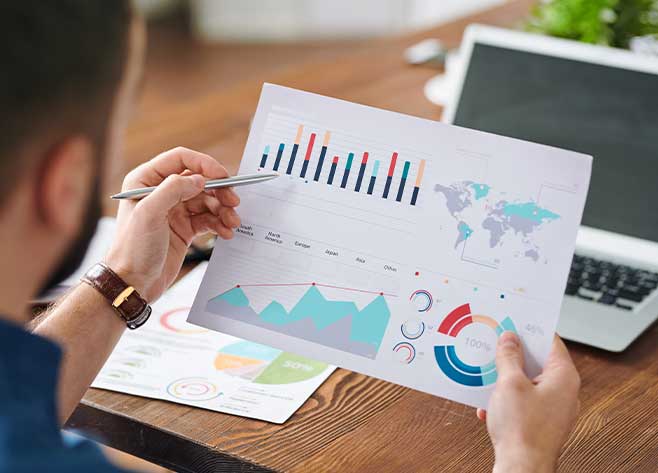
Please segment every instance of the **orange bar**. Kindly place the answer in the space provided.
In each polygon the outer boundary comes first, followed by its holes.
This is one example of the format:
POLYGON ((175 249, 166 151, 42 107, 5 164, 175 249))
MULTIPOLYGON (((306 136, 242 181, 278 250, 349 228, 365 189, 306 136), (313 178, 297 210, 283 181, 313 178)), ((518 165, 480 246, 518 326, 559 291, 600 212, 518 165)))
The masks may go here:
POLYGON ((330 131, 326 131, 325 133, 323 142, 323 146, 327 147, 329 143, 331 135, 331 133, 330 131))
POLYGON ((298 145, 300 144, 303 131, 304 128, 303 125, 299 125, 298 128, 296 137, 294 143, 298 145))
POLYGON ((423 177, 426 161, 421 159, 415 183, 415 187, 419 187, 423 177))

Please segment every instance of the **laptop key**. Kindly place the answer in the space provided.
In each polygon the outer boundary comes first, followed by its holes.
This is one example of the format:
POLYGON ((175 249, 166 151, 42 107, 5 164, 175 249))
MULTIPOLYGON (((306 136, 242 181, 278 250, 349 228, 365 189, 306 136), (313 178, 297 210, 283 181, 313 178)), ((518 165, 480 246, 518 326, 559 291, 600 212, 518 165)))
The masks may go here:
POLYGON ((597 301, 597 302, 602 304, 609 305, 615 304, 616 300, 617 302, 617 297, 614 295, 608 293, 604 293, 597 301))
POLYGON ((594 282, 590 280, 586 280, 582 282, 582 287, 591 291, 598 292, 602 289, 602 285, 598 280, 594 282))
POLYGON ((641 302, 645 298, 646 294, 638 290, 637 286, 625 286, 619 289, 619 297, 625 299, 636 302, 641 302))
POLYGON ((585 300, 591 300, 607 305, 615 305, 627 310, 631 310, 635 303, 639 303, 654 291, 658 289, 658 273, 652 272, 589 257, 574 255, 568 278, 565 294, 577 296, 585 300))
POLYGON ((625 304, 622 302, 617 302, 615 305, 615 306, 624 310, 629 310, 627 311, 633 310, 633 307, 631 305, 625 304))

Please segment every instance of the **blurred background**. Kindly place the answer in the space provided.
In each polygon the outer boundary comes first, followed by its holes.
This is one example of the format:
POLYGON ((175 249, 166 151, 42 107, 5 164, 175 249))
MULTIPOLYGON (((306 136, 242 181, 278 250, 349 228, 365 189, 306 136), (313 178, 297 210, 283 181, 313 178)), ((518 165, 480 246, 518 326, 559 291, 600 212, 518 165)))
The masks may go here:
MULTIPOLYGON (((408 73, 438 78, 420 93, 429 108, 433 102, 442 106, 450 97, 450 81, 442 75, 446 61, 449 69, 459 42, 450 40, 439 43, 433 30, 440 25, 455 22, 455 32, 464 27, 466 17, 473 21, 481 11, 503 7, 501 15, 521 17, 511 27, 607 46, 633 49, 642 54, 658 54, 658 0, 359 0, 335 0, 328 2, 317 0, 135 0, 136 6, 148 20, 149 40, 146 70, 146 83, 136 123, 144 117, 143 126, 156 126, 148 117, 156 116, 161 124, 163 106, 169 109, 223 91, 239 83, 282 79, 287 71, 304 65, 320 64, 365 51, 377 55, 377 44, 389 46, 394 41, 398 52, 395 58, 382 55, 382 61, 397 61, 423 70, 408 73), (414 49, 407 48, 427 39, 414 49)), ((177 145, 178 136, 165 137, 156 149, 129 140, 130 163, 167 147, 177 145)), ((440 108, 428 109, 427 117, 440 118, 440 108)), ((212 143, 197 143, 193 140, 186 145, 207 147, 212 143)), ((172 116, 183 110, 173 110, 172 116)))

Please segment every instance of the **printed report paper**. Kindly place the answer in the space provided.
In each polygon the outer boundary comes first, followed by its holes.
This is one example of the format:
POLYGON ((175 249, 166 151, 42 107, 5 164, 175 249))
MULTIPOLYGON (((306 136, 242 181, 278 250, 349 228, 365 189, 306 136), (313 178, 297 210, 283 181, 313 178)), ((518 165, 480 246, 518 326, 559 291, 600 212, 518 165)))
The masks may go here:
POLYGON ((268 84, 264 87, 243 156, 239 173, 279 171, 283 177, 263 184, 240 188, 242 224, 233 240, 217 244, 188 319, 192 323, 475 406, 484 408, 497 377, 494 359, 497 338, 505 331, 515 331, 523 339, 528 375, 538 375, 551 347, 589 183, 592 158, 582 154, 448 125, 268 84))
POLYGON ((126 331, 92 386, 125 393, 169 401, 276 423, 283 423, 303 404, 334 370, 332 366, 273 348, 197 327, 185 321, 194 296, 207 266, 203 262, 168 291, 153 306, 153 312, 148 322, 137 331, 126 331))

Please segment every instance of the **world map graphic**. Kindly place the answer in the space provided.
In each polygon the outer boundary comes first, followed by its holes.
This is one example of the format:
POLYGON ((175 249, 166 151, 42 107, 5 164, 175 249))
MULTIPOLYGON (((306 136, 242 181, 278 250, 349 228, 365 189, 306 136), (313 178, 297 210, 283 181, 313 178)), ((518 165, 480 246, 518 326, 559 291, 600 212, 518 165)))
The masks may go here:
POLYGON ((557 214, 541 207, 531 200, 526 201, 512 200, 506 197, 506 193, 500 193, 487 184, 467 180, 454 183, 447 186, 436 184, 433 190, 445 198, 445 207, 456 223, 454 248, 457 249, 476 233, 482 231, 487 233, 489 247, 493 249, 502 245, 509 240, 519 245, 518 254, 537 262, 540 258, 541 249, 535 242, 533 237, 540 228, 561 217, 557 214), (511 238, 512 235, 521 238, 511 238))

